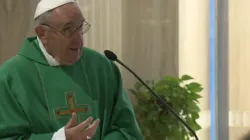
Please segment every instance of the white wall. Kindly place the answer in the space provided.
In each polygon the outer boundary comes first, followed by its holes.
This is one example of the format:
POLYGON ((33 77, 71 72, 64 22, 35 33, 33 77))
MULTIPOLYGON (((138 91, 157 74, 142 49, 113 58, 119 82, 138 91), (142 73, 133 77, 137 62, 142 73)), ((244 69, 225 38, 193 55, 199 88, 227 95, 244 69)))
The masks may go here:
POLYGON ((249 17, 250 10, 249 6, 250 2, 249 0, 229 0, 229 59, 229 101, 230 115, 229 119, 230 133, 230 140, 234 140, 238 139, 247 132, 249 132, 250 124, 250 101, 249 103, 250 95, 250 81, 249 83, 250 75, 250 54, 249 56, 250 50, 250 15, 249 17))
POLYGON ((188 74, 195 78, 195 81, 201 83, 204 88, 204 90, 202 93, 203 98, 200 101, 201 112, 200 117, 199 123, 200 123, 203 129, 197 133, 201 140, 210 140, 210 121, 209 98, 209 0, 179 0, 179 75, 188 74))

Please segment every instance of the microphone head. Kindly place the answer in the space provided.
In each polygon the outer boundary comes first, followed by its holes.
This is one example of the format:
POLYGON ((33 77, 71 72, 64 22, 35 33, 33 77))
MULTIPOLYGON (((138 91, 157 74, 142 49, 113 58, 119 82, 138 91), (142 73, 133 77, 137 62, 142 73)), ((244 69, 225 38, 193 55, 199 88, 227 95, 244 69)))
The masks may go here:
POLYGON ((107 58, 112 61, 116 61, 117 59, 117 58, 116 54, 109 50, 105 50, 104 53, 107 58))

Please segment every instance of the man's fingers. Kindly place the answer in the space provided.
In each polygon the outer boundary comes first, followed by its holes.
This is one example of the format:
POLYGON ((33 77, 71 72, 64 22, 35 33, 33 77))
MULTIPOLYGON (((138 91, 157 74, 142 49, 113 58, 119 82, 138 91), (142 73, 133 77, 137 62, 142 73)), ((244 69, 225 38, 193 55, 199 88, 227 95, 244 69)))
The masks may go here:
POLYGON ((89 126, 86 130, 87 131, 90 133, 92 134, 90 135, 94 135, 95 134, 100 122, 100 120, 98 119, 96 120, 90 125, 89 126))
POLYGON ((65 128, 68 129, 73 127, 77 125, 76 118, 76 113, 72 113, 72 116, 68 123, 66 124, 65 128))
POLYGON ((85 128, 92 122, 93 118, 91 117, 88 118, 88 119, 81 123, 77 126, 74 128, 78 131, 84 131, 85 128))

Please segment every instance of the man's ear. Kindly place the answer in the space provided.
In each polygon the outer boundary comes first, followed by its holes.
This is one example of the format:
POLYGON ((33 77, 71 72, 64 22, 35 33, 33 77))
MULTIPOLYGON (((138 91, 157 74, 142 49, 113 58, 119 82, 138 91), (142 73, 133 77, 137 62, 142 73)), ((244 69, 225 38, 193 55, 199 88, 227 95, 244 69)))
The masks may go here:
POLYGON ((38 37, 42 40, 47 40, 47 32, 45 27, 41 26, 37 26, 35 29, 35 31, 38 37))

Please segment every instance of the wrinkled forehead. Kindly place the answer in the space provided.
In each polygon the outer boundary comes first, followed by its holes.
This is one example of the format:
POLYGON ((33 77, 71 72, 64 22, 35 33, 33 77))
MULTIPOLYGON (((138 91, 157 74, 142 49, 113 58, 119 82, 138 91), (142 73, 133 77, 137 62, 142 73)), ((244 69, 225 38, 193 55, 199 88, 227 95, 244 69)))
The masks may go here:
POLYGON ((78 4, 76 3, 70 3, 66 4, 57 8, 52 11, 51 12, 51 18, 50 18, 52 22, 53 23, 59 26, 59 25, 68 24, 66 23, 78 24, 84 21, 85 21, 85 19, 81 10, 78 4))

